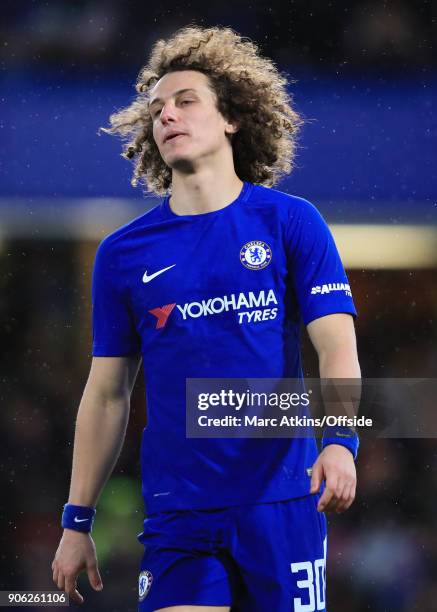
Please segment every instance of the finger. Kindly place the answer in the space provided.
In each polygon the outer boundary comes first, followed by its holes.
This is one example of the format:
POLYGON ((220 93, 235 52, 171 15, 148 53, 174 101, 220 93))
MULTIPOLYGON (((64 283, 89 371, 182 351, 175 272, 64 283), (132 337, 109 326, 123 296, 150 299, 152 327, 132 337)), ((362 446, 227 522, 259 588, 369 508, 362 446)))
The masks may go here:
POLYGON ((330 500, 326 505, 324 509, 324 512, 328 513, 332 512, 336 509, 338 501, 338 499, 335 493, 334 492, 330 500))
POLYGON ((353 503, 355 499, 356 486, 352 484, 351 488, 348 501, 346 505, 346 509, 348 509, 353 503))
POLYGON ((103 585, 101 577, 96 562, 87 566, 87 572, 90 584, 96 590, 100 591, 103 589, 103 585))
POLYGON ((330 511, 340 513, 338 512, 343 512, 345 504, 347 501, 349 496, 350 482, 346 479, 340 478, 338 482, 334 497, 335 497, 335 502, 333 502, 331 506, 330 511))
POLYGON ((326 509, 329 505, 333 496, 333 491, 327 488, 326 487, 322 495, 319 500, 317 508, 319 512, 322 512, 326 510, 326 509))
POLYGON ((80 593, 76 588, 74 592, 71 596, 71 599, 77 603, 79 604, 83 604, 84 600, 83 596, 80 593))
POLYGON ((313 494, 319 491, 322 482, 323 476, 323 469, 321 463, 316 461, 316 462, 313 466, 312 470, 311 483, 310 493, 313 494))
POLYGON ((57 584, 57 580, 59 571, 57 567, 55 567, 53 571, 53 581, 56 585, 57 584))
POLYGON ((77 579, 73 576, 67 576, 65 582, 65 591, 69 596, 72 600, 79 604, 82 604, 84 600, 82 596, 77 589, 77 579))
POLYGON ((324 491, 319 501, 318 506, 318 510, 321 512, 326 510, 332 499, 335 493, 337 486, 337 479, 332 477, 326 481, 326 486, 324 491))
POLYGON ((335 496, 336 502, 332 506, 331 510, 336 511, 342 506, 345 494, 347 489, 349 485, 347 480, 341 477, 340 477, 338 481, 337 486, 335 492, 335 496))
POLYGON ((338 502, 336 506, 335 511, 337 513, 341 513, 345 511, 346 510, 350 495, 351 488, 351 484, 350 483, 346 483, 343 488, 343 489, 338 497, 338 502))
POLYGON ((59 590, 64 591, 65 587, 65 577, 62 571, 60 570, 59 569, 57 580, 56 582, 59 589, 59 590))
POLYGON ((356 480, 357 479, 353 478, 347 481, 347 485, 343 493, 343 498, 341 508, 342 512, 348 509, 352 504, 355 498, 356 488, 356 480))

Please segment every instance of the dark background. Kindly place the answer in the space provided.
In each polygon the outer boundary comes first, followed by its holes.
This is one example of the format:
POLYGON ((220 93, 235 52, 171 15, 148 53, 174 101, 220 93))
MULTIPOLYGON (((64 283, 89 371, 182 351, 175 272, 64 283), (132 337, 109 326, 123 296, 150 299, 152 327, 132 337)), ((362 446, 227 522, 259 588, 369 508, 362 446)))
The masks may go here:
MULTIPOLYGON (((96 245, 105 234, 156 203, 156 199, 130 187, 131 164, 121 159, 119 142, 96 132, 111 112, 132 100, 134 80, 154 41, 187 24, 228 25, 254 40, 295 82, 290 87, 299 111, 309 120, 303 130, 295 171, 278 188, 307 198, 319 207, 335 232, 349 226, 364 233, 364 246, 350 256, 351 244, 339 241, 359 313, 356 325, 361 367, 365 377, 436 377, 437 366, 436 329, 437 294, 436 271, 437 232, 436 114, 433 104, 437 91, 436 52, 430 44, 436 37, 437 4, 429 2, 224 1, 159 3, 75 1, 2 3, 1 25, 0 214, 0 350, 0 484, 0 590, 53 590, 50 565, 60 537, 60 513, 68 493, 75 416, 90 365, 90 277, 96 245), (420 232, 389 261, 371 229, 377 225, 385 230, 383 243, 395 245, 400 230, 407 228, 420 232), (416 262, 425 235, 431 242, 426 255, 416 262), (369 264, 372 248, 378 256, 369 264)), ((330 518, 328 553, 328 601, 331 612, 403 612, 436 610, 437 536, 435 513, 437 456, 435 439, 363 441, 358 464, 358 493, 354 506, 342 516, 330 518)), ((139 439, 146 420, 141 373, 132 400, 132 413, 123 453, 100 501, 94 533, 105 590, 100 594, 92 593, 82 577, 86 610, 113 612, 136 610, 137 570, 142 548, 134 537, 141 531, 143 513, 139 482, 139 439)), ((317 375, 316 355, 305 340, 305 374, 317 375)))

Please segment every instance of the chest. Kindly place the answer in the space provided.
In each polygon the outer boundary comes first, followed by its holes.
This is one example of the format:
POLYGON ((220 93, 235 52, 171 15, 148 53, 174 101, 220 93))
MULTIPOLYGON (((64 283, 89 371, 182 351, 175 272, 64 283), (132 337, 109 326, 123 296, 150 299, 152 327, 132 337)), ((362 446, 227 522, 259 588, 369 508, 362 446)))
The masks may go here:
POLYGON ((130 305, 134 313, 137 329, 141 332, 149 328, 170 328, 177 326, 188 330, 195 322, 197 331, 204 325, 205 330, 218 323, 225 329, 240 324, 268 321, 283 302, 287 281, 287 260, 280 228, 273 222, 259 222, 234 223, 230 220, 220 223, 216 221, 210 222, 181 225, 174 231, 156 231, 148 233, 125 253, 121 268, 125 270, 130 305))

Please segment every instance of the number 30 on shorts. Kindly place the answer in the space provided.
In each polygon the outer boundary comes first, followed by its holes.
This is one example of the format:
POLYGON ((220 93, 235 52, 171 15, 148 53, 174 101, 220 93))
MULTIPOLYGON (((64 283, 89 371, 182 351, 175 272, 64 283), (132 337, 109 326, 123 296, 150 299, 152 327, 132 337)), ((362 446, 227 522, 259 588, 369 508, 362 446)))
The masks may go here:
POLYGON ((324 558, 318 559, 313 562, 309 561, 291 563, 291 573, 297 573, 306 572, 306 578, 297 580, 296 584, 299 589, 306 590, 305 596, 302 592, 302 597, 295 597, 293 601, 294 603, 294 612, 313 612, 325 609, 325 600, 326 582, 325 578, 326 572, 326 539, 324 542, 324 558), (304 600, 309 603, 303 603, 304 600))

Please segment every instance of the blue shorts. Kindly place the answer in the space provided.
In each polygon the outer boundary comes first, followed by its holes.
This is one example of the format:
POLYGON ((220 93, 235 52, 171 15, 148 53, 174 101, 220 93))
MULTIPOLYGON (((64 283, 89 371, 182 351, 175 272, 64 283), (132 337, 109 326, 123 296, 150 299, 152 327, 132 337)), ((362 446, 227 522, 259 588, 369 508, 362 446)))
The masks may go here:
POLYGON ((141 563, 139 579, 139 612, 151 612, 165 607, 181 605, 230 606, 233 612, 295 612, 326 611, 325 602, 327 529, 325 515, 316 511, 319 494, 291 500, 210 510, 175 511, 156 514, 145 521, 144 532, 137 537, 146 547, 141 563))

